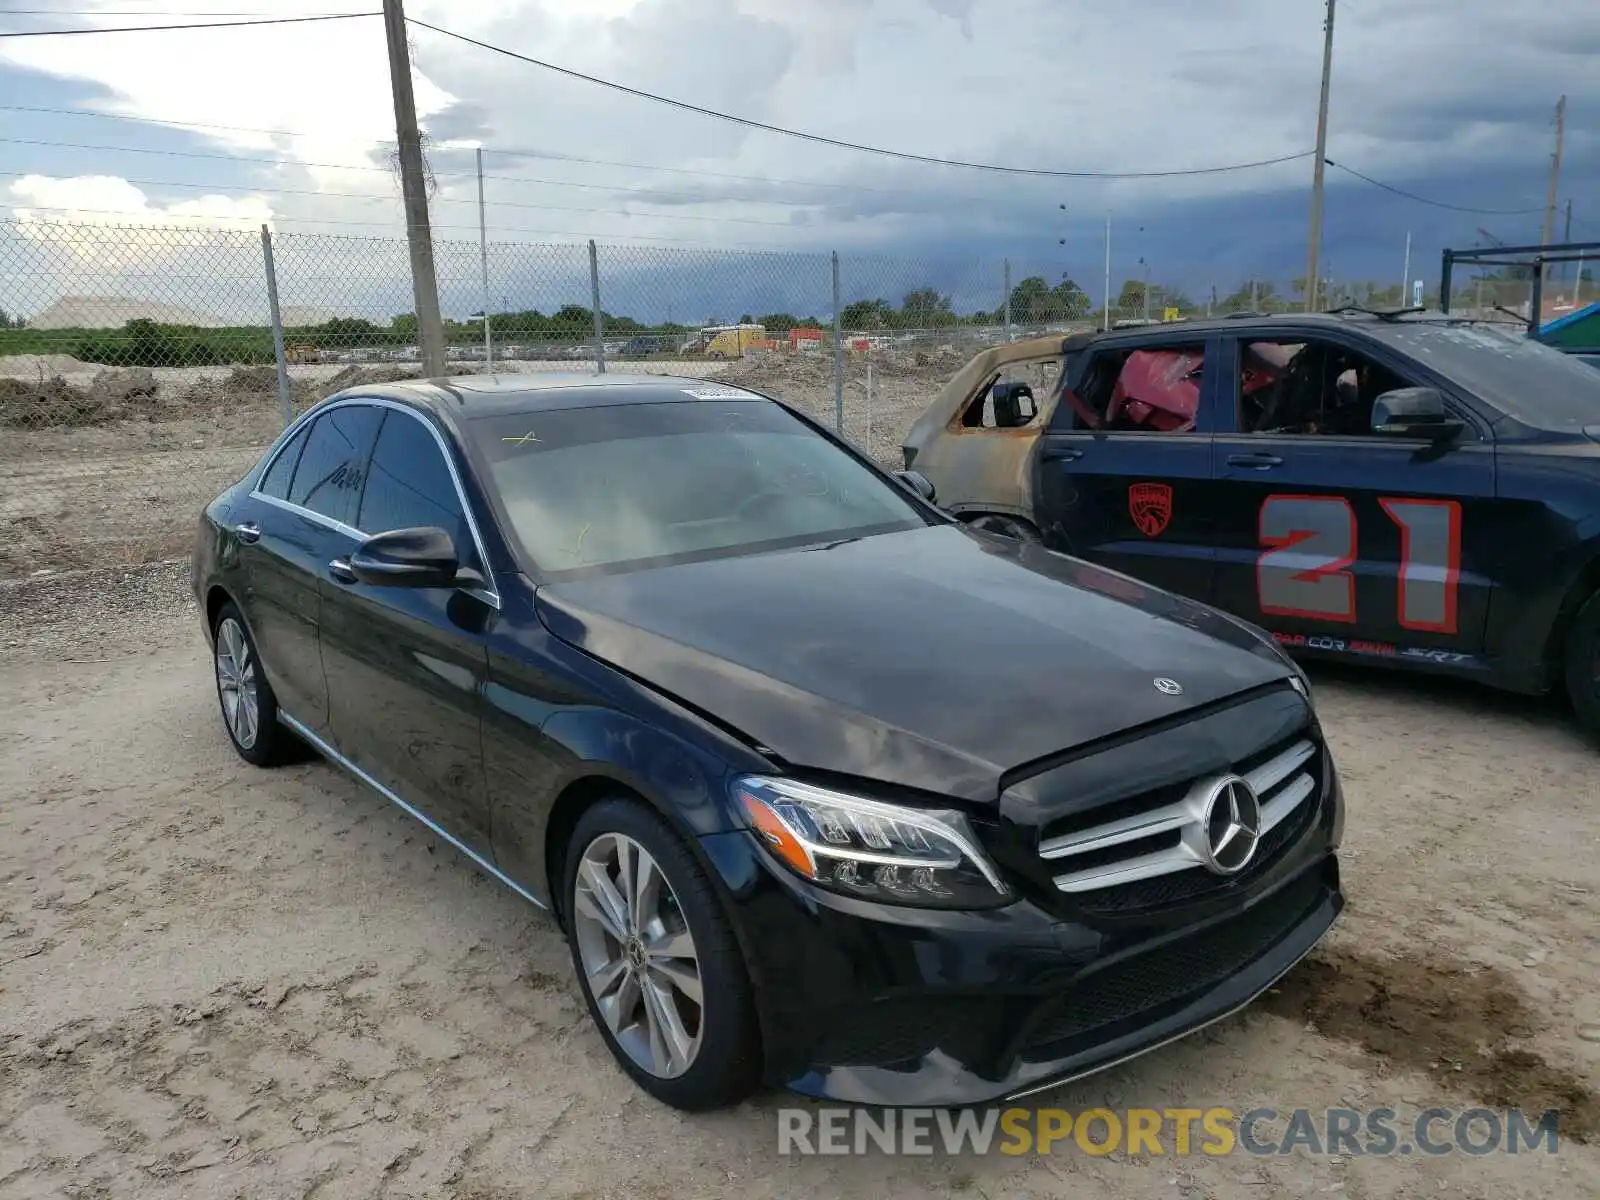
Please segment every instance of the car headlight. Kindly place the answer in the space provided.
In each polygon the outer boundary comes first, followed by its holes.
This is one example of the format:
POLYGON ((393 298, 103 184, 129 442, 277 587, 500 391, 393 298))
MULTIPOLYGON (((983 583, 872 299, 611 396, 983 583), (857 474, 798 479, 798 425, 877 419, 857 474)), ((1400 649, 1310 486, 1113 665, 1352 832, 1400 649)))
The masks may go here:
POLYGON ((956 811, 913 808, 871 800, 788 779, 748 776, 735 780, 734 793, 750 825, 775 857, 807 880, 833 891, 870 900, 928 907, 953 908, 991 907, 1009 900, 1011 894, 976 843, 965 817, 956 811))

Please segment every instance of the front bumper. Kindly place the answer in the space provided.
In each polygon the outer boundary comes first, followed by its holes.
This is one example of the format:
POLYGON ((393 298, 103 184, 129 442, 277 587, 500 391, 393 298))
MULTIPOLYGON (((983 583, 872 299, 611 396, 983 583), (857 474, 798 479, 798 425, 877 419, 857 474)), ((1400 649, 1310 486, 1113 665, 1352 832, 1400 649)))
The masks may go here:
POLYGON ((1103 1069, 1190 1033, 1245 1006, 1303 957, 1331 927, 1343 906, 1335 855, 1343 804, 1335 781, 1332 795, 1302 835, 1245 892, 1144 916, 1066 919, 1027 899, 990 911, 937 912, 865 903, 813 889, 769 861, 750 836, 739 831, 702 838, 727 894, 757 992, 769 1082, 809 1096, 849 1103, 902 1106, 969 1106, 1007 1099, 1103 1069))

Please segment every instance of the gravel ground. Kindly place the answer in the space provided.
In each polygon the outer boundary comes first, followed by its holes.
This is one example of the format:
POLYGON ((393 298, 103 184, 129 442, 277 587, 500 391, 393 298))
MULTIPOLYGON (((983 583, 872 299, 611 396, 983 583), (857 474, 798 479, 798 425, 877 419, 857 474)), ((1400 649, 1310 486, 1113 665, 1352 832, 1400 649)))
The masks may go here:
MULTIPOLYGON (((247 388, 272 379, 270 370, 255 367, 230 380, 231 372, 199 368, 155 370, 162 400, 155 419, 124 420, 96 426, 0 429, 0 580, 26 578, 35 574, 159 562, 187 552, 196 520, 205 503, 248 471, 283 426, 276 394, 247 388)), ((900 467, 902 436, 964 359, 959 353, 879 356, 873 364, 869 399, 867 358, 851 355, 846 363, 845 434, 887 467, 900 467)), ((837 410, 832 360, 821 355, 730 363, 654 361, 613 365, 612 369, 723 379, 781 397, 833 426, 837 410)), ((321 397, 332 377, 348 366, 320 364, 292 367, 297 404, 321 397)), ((14 357, 0 360, 0 376, 34 379, 41 365, 14 357)), ((573 369, 573 362, 510 363, 517 374, 573 369)), ((73 386, 87 387, 101 367, 66 373, 73 386)))
POLYGON ((1565 1107, 1560 1153, 1485 1157, 1089 1157, 1073 1149, 1046 1157, 778 1159, 775 1110, 788 1101, 768 1093, 728 1113, 688 1117, 650 1102, 616 1070, 581 1007, 564 945, 549 919, 490 882, 397 810, 320 761, 260 772, 233 756, 218 719, 205 649, 180 563, 0 586, 0 1200, 46 1197, 725 1196, 1025 1197, 1078 1195, 1176 1200, 1286 1196, 1576 1198, 1600 1195, 1600 997, 1596 904, 1600 875, 1595 756, 1559 706, 1375 673, 1318 673, 1313 682, 1351 803, 1344 867, 1351 907, 1325 946, 1248 1012, 1127 1065, 1035 1099, 1063 1107, 1395 1107, 1404 1121, 1430 1105, 1565 1107))
MULTIPOLYGON (((73 427, 0 428, 0 580, 23 578, 38 573, 158 562, 185 553, 192 542, 195 519, 208 501, 244 474, 283 428, 276 394, 271 369, 166 368, 153 371, 160 392, 149 417, 73 427)), ((297 405, 320 398, 336 375, 352 371, 348 365, 318 364, 291 368, 297 405)), ((713 376, 727 367, 725 363, 654 361, 628 366, 656 374, 713 376)), ((33 381, 49 361, 14 356, 0 359, 0 376, 33 381)), ((532 361, 506 364, 516 374, 572 369, 583 364, 532 361)), ((64 374, 72 386, 87 388, 104 368, 90 367, 64 374)))

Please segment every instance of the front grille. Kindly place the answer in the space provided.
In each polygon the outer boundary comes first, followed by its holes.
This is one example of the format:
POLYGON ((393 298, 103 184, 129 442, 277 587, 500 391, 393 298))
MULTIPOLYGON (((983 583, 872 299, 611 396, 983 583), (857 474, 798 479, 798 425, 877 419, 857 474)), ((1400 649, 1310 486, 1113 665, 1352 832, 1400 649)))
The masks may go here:
POLYGON ((813 1049, 814 1061, 836 1066, 892 1065, 913 1061, 938 1048, 962 1054, 981 1053, 981 1048, 969 1045, 990 1026, 995 1007, 992 997, 919 996, 883 1000, 830 1017, 823 1036, 813 1049))
POLYGON ((1313 869, 1279 894, 1267 897, 1244 914, 1221 923, 1200 934, 1090 974, 1052 1005, 1027 1038, 1028 1048, 1066 1041, 1132 1017, 1146 1018, 1155 1010, 1204 992, 1240 972, 1283 939, 1322 900, 1322 874, 1313 869))
POLYGON ((1300 835, 1324 788, 1323 752, 1308 729, 1302 729, 1219 772, 1117 801, 1047 827, 1037 849, 1057 889, 1071 896, 1084 911, 1118 913, 1171 904, 1198 897, 1213 889, 1254 876, 1300 835), (1243 778, 1256 796, 1260 812, 1259 840, 1245 867, 1234 874, 1213 870, 1208 816, 1215 816, 1213 799, 1221 782, 1232 774, 1243 778))

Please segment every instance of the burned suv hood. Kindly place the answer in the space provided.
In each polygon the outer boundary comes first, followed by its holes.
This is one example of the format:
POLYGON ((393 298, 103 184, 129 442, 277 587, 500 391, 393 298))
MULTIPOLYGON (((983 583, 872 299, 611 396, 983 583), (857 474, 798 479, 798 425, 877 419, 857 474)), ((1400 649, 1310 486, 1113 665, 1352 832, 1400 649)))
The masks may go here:
POLYGON ((792 766, 824 770, 976 800, 996 800, 1001 773, 1038 759, 1289 676, 1293 669, 1246 627, 1205 607, 1042 548, 945 525, 802 550, 728 558, 545 585, 536 593, 539 617, 555 636, 731 726, 792 766), (1180 683, 1182 695, 1170 696, 1154 685, 1157 678, 1180 683))

